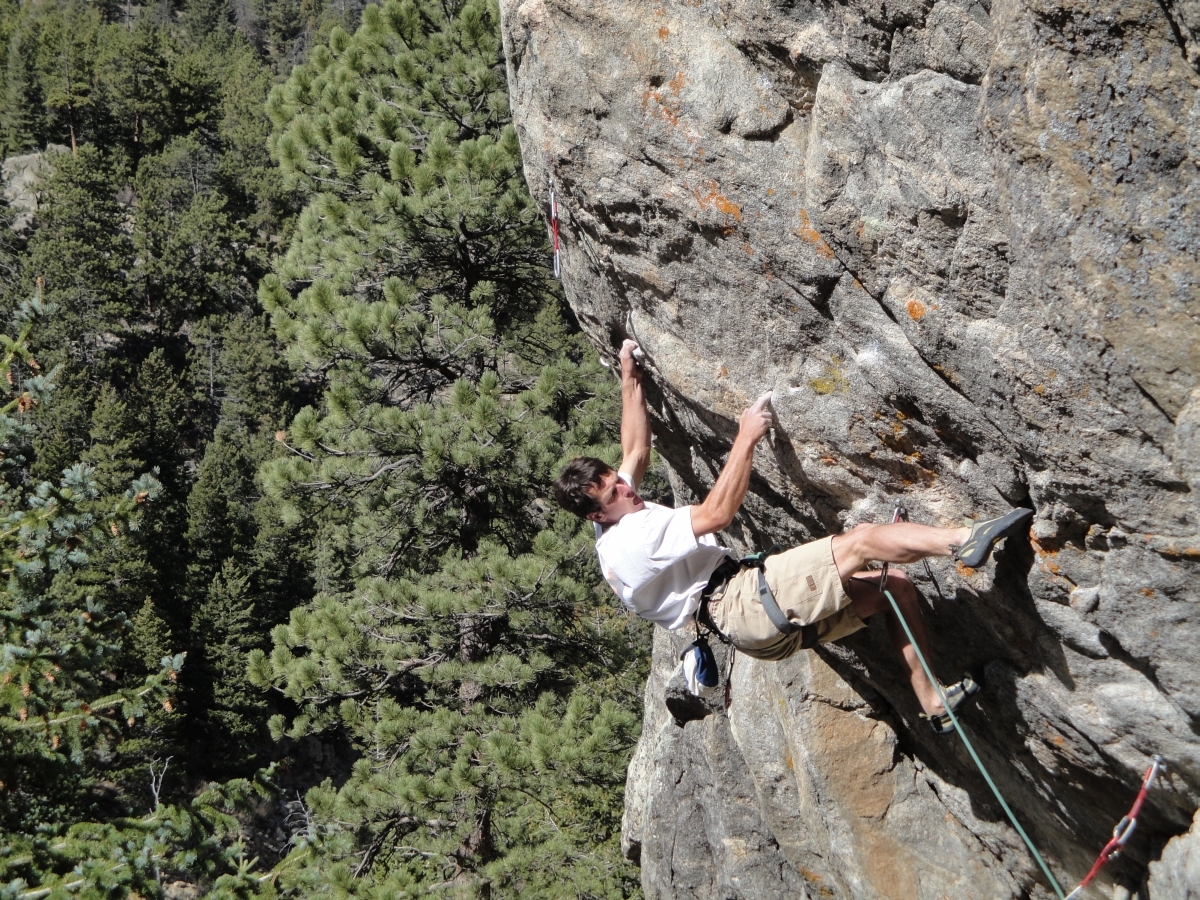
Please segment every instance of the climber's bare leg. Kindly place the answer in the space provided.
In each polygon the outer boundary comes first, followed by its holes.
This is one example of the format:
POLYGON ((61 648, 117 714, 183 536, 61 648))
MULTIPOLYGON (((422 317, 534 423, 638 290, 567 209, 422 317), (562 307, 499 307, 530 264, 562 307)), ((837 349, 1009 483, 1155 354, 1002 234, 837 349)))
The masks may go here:
MULTIPOLYGON (((881 611, 885 612, 889 634, 892 644, 908 671, 911 685, 923 711, 928 715, 945 712, 934 686, 926 676, 915 651, 900 622, 878 585, 881 571, 861 571, 845 582, 844 586, 856 614, 863 619, 881 611)), ((915 588, 903 572, 891 571, 888 575, 887 587, 899 606, 926 660, 930 660, 929 646, 915 588)))
POLYGON ((859 573, 869 561, 902 564, 915 562, 926 557, 951 555, 951 546, 962 546, 970 536, 970 528, 942 528, 912 523, 902 522, 893 524, 860 524, 850 531, 833 537, 832 550, 843 584, 852 575, 859 573))

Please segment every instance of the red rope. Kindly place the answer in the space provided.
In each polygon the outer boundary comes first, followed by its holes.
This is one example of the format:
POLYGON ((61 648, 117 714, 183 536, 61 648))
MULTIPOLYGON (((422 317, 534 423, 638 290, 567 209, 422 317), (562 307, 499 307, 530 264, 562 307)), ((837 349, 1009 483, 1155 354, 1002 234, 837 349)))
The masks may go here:
POLYGON ((1137 817, 1145 800, 1148 791, 1160 769, 1165 767, 1161 756, 1155 756, 1154 760, 1146 772, 1141 788, 1129 813, 1114 828, 1112 839, 1105 845, 1088 874, 1074 891, 1068 896, 1067 900, 1075 896, 1089 884, 1108 860, 1119 854, 1132 834, 1137 824, 1137 817))
POLYGON ((555 277, 560 277, 559 219, 556 193, 553 180, 551 180, 549 194, 551 227, 553 239, 553 269, 555 277))

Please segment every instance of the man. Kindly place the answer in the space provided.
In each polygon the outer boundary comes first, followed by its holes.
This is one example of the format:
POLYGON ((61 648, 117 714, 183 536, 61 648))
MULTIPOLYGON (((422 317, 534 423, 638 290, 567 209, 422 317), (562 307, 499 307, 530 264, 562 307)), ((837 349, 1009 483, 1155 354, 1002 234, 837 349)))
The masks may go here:
MULTIPOLYGON (((863 619, 884 610, 891 640, 908 671, 913 690, 934 731, 946 734, 954 729, 935 687, 928 680, 900 623, 879 589, 880 571, 865 570, 867 562, 905 564, 933 556, 953 556, 971 568, 983 565, 996 541, 1016 531, 1033 513, 1021 508, 969 528, 941 528, 909 523, 865 525, 766 558, 761 567, 769 593, 763 596, 758 568, 741 566, 712 536, 730 525, 747 492, 755 448, 773 424, 769 392, 743 412, 729 459, 702 504, 675 509, 645 503, 636 492, 650 460, 651 430, 633 341, 625 340, 620 355, 622 388, 621 465, 617 473, 599 459, 580 457, 569 463, 554 485, 556 499, 565 508, 597 524, 597 551, 605 579, 630 611, 670 630, 686 626, 695 616, 750 657, 780 660, 801 649, 842 638, 863 627, 863 619)), ((915 588, 902 573, 892 571, 886 581, 927 660, 930 653, 915 588)), ((967 678, 944 691, 954 710, 978 687, 967 678)))

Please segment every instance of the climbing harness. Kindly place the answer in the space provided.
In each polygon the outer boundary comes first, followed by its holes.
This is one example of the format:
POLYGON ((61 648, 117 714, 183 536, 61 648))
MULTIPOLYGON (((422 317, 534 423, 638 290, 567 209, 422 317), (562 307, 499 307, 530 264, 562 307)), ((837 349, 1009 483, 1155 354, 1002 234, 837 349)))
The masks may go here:
POLYGON ((818 632, 815 624, 803 625, 793 621, 781 610, 772 593, 765 577, 765 559, 784 550, 782 546, 776 545, 767 550, 738 559, 729 558, 714 570, 709 582, 702 592, 696 615, 697 622, 724 643, 730 644, 730 639, 718 629, 712 617, 709 602, 714 591, 743 569, 755 567, 758 571, 758 599, 772 624, 781 634, 786 635, 802 632, 800 649, 810 649, 817 644, 818 632))
POLYGON ((781 633, 787 635, 803 630, 804 626, 789 619, 775 601, 765 577, 765 559, 783 549, 778 544, 767 550, 744 557, 737 564, 742 568, 758 568, 758 595, 760 603, 775 628, 781 633))
POLYGON ((1108 860, 1119 855, 1135 829, 1138 815, 1151 785, 1160 772, 1166 768, 1163 757, 1156 755, 1147 770, 1140 790, 1129 812, 1114 828, 1112 838, 1105 846, 1085 878, 1064 900, 1072 900, 1087 886, 1108 860))
POLYGON ((554 179, 550 177, 549 184, 549 196, 550 220, 553 243, 553 273, 555 278, 560 278, 560 256, 559 221, 556 190, 554 179))
MULTIPOLYGON (((1059 900, 1072 900, 1091 880, 1107 860, 1118 854, 1132 833, 1147 792, 1158 773, 1165 765, 1161 756, 1156 756, 1143 781, 1141 789, 1130 812, 1114 829, 1112 840, 1107 844, 1085 879, 1069 895, 1065 895, 1050 869, 1004 799, 959 722, 942 686, 934 676, 897 602, 885 586, 886 566, 879 587, 888 600, 904 630, 927 678, 934 686, 950 720, 975 764, 982 775, 1011 823, 1047 878, 1059 900)), ((899 505, 893 515, 894 522, 907 515, 899 505)))

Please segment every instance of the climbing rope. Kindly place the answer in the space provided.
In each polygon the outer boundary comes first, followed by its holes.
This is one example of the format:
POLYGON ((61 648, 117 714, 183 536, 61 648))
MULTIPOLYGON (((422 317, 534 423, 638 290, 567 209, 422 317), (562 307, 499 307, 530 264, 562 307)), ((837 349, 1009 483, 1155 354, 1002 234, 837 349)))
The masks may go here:
POLYGON ((1091 869, 1081 883, 1067 896, 1066 900, 1072 900, 1087 886, 1107 861, 1120 853, 1136 827, 1138 815, 1151 785, 1161 770, 1166 769, 1162 756, 1156 755, 1147 770, 1140 790, 1129 813, 1114 827, 1112 839, 1104 847, 1091 869))
POLYGON ((1018 833, 1046 876, 1059 900, 1066 900, 1064 893, 1044 860, 1007 804, 960 724, 944 693, 942 686, 933 675, 908 624, 891 592, 885 589, 884 593, 896 614, 908 638, 929 681, 934 685, 946 711, 969 753, 987 783, 1013 826, 1018 833))
MULTIPOLYGON (((1129 813, 1114 828, 1113 837, 1101 852, 1091 870, 1080 884, 1069 895, 1065 895, 1048 866, 1009 807, 961 726, 938 680, 934 677, 906 620, 891 592, 884 587, 883 591, 897 616, 929 681, 934 685, 945 709, 971 757, 1013 826, 1048 879, 1059 900, 1073 900, 1090 882, 1109 859, 1116 856, 1124 847, 1136 826, 1137 818, 1148 791, 1160 771, 1165 768, 1163 757, 1156 755, 1143 780, 1141 788, 1129 813)), ((893 518, 897 521, 900 515, 899 509, 893 518)))
POLYGON ((556 278, 560 278, 559 219, 555 184, 553 178, 549 179, 549 194, 550 220, 553 243, 553 273, 556 278))

